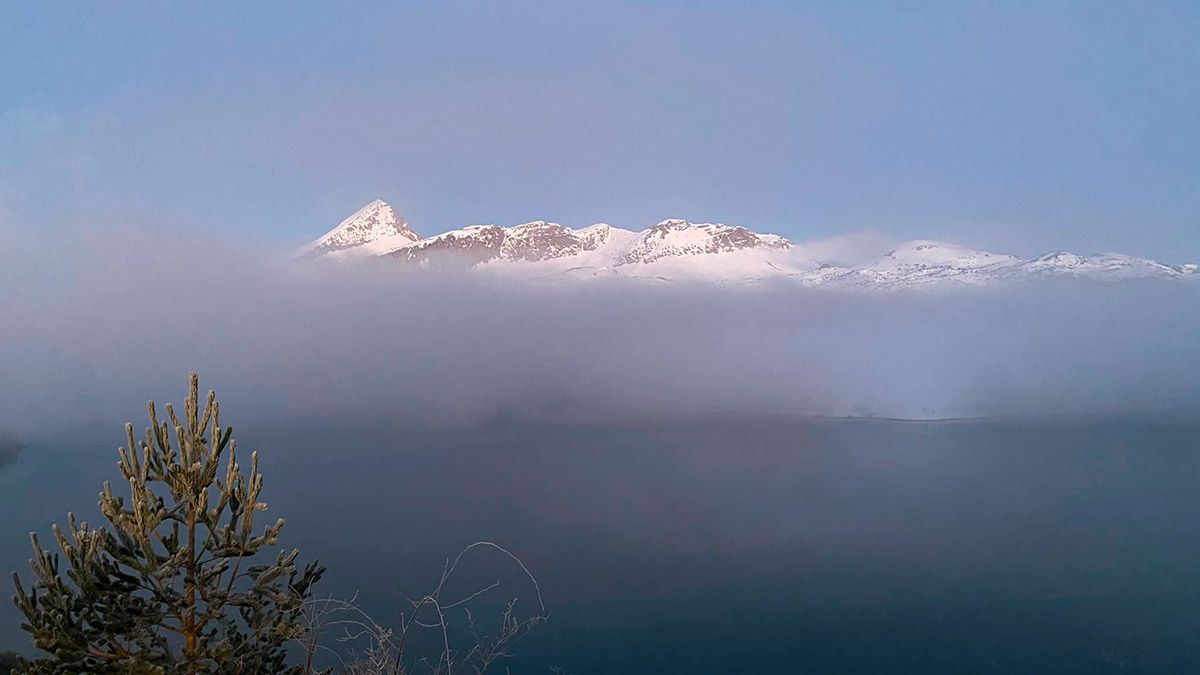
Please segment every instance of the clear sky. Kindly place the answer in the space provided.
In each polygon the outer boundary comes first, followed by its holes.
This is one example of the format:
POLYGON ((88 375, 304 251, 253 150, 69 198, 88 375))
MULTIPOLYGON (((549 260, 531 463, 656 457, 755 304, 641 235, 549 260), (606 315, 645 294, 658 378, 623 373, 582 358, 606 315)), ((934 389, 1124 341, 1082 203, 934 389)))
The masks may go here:
POLYGON ((1086 252, 1116 250, 1176 262, 1200 259, 1200 2, 1093 2, 622 3, 618 2, 358 3, 86 3, 4 2, 0 22, 0 226, 19 231, 128 217, 154 219, 296 243, 315 237, 371 198, 386 198, 424 234, 484 221, 511 224, 544 217, 576 227, 598 221, 639 229, 669 216, 740 224, 802 240, 869 230, 897 238, 934 237, 1026 255, 1059 248, 1086 252))

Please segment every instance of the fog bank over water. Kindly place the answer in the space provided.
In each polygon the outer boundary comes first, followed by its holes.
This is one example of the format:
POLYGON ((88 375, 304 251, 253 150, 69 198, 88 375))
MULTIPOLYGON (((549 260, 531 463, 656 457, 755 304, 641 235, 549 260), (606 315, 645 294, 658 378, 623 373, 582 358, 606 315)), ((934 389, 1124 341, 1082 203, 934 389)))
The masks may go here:
POLYGON ((589 420, 719 412, 746 415, 873 415, 903 417, 1132 413, 1197 414, 1200 408, 1200 284, 1059 282, 1013 288, 877 294, 856 294, 783 285, 754 287, 645 282, 518 284, 467 274, 403 273, 386 265, 303 267, 282 260, 277 251, 257 243, 209 239, 179 230, 120 228, 48 232, 33 239, 11 228, 0 236, 0 427, 26 435, 97 422, 114 423, 137 414, 146 398, 178 400, 188 370, 197 370, 241 421, 261 417, 387 417, 448 424, 512 418, 589 420))

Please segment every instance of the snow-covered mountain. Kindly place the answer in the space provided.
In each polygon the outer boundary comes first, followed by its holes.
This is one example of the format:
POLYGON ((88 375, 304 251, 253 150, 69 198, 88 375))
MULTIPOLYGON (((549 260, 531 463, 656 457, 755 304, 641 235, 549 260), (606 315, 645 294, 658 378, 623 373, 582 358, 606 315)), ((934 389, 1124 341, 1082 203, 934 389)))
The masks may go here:
POLYGON ((835 279, 843 283, 910 286, 949 281, 972 284, 988 282, 1021 262, 1014 256, 974 250, 962 246, 927 240, 917 240, 904 243, 883 255, 855 266, 835 279))
POLYGON ((1082 256, 1067 252, 1054 252, 1029 261, 1024 266, 1024 270, 1035 273, 1117 278, 1136 278, 1150 276, 1172 276, 1194 273, 1196 265, 1182 265, 1178 267, 1170 267, 1154 261, 1121 254, 1112 253, 1087 256, 1082 256))
POLYGON ((804 286, 826 285, 855 288, 885 289, 948 285, 980 285, 1064 277, 1097 279, 1188 278, 1200 281, 1200 266, 1193 263, 1172 267, 1154 261, 1121 254, 1080 255, 1061 251, 1027 259, 930 240, 906 241, 883 255, 852 266, 836 266, 807 258, 785 238, 730 225, 666 220, 638 233, 601 223, 577 229, 551 222, 535 221, 510 227, 476 225, 422 238, 385 201, 375 200, 296 253, 302 258, 345 259, 379 258, 407 267, 472 269, 481 272, 529 278, 572 278, 621 277, 673 281, 758 282, 781 278, 804 286))
POLYGON ((300 249, 299 254, 306 257, 335 254, 339 257, 384 255, 395 249, 410 245, 421 240, 404 219, 398 216, 384 200, 375 200, 362 208, 321 237, 300 249))

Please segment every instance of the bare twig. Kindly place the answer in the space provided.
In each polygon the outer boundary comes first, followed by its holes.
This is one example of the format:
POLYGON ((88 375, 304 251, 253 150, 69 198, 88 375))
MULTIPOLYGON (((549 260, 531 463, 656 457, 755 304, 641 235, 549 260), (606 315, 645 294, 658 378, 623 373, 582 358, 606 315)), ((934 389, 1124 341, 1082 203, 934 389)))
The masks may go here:
POLYGON ((340 671, 349 675, 414 675, 420 671, 435 675, 469 673, 482 674, 499 661, 512 656, 511 645, 548 618, 539 584, 526 565, 510 551, 492 542, 480 541, 467 546, 453 558, 446 560, 441 574, 432 590, 414 598, 402 595, 411 608, 410 612, 401 614, 396 631, 373 620, 359 605, 357 595, 348 600, 333 598, 310 600, 303 610, 309 631, 298 639, 305 651, 308 673, 312 673, 317 653, 331 653, 339 664, 340 671), (467 553, 480 548, 488 548, 499 552, 515 563, 529 580, 537 599, 537 610, 530 616, 521 619, 516 613, 517 597, 508 600, 492 635, 480 635, 471 603, 501 586, 498 581, 468 593, 460 599, 448 602, 443 600, 447 585, 467 553), (440 654, 408 654, 409 637, 417 630, 435 630, 440 644, 440 654), (456 649, 454 635, 450 629, 452 611, 463 612, 472 643, 466 649, 456 649), (327 636, 341 647, 335 648, 321 643, 327 636))

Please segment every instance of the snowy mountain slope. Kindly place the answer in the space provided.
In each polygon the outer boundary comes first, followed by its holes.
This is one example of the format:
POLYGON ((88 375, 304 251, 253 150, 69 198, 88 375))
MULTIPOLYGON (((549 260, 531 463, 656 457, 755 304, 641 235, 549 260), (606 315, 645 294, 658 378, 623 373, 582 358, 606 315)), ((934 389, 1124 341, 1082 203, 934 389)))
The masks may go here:
POLYGON ((1149 260, 1121 254, 1103 254, 1084 256, 1066 252, 1055 252, 1022 263, 1022 270, 1031 274, 1042 274, 1084 277, 1123 278, 1172 277, 1184 274, 1188 265, 1174 268, 1149 260))
POLYGON ((477 225, 451 231, 414 242, 383 254, 384 256, 407 263, 415 263, 425 266, 440 266, 469 267, 489 260, 499 255, 501 245, 504 239, 504 229, 495 225, 477 225))
POLYGON ((1150 260, 1119 254, 1079 255, 1062 251, 1027 259, 931 240, 906 241, 881 256, 845 268, 807 259, 787 239, 736 226, 671 219, 637 233, 601 223, 577 229, 542 220, 512 226, 474 225, 421 239, 384 201, 376 200, 297 253, 304 258, 360 259, 372 256, 422 268, 463 268, 508 277, 549 279, 618 277, 659 281, 704 281, 747 283, 781 279, 800 285, 882 290, 934 286, 968 286, 1035 281, 1048 278, 1078 278, 1103 280, 1200 278, 1200 266, 1191 263, 1172 267, 1150 260))
POLYGON ((333 254, 367 256, 386 254, 392 250, 417 242, 422 238, 415 233, 404 219, 398 216, 384 200, 376 200, 363 207, 320 238, 301 248, 296 254, 303 257, 333 254))
POLYGON ((662 259, 685 256, 700 256, 763 248, 784 250, 791 247, 791 243, 781 237, 770 235, 758 235, 744 228, 710 223, 693 224, 685 220, 664 220, 644 232, 635 244, 615 261, 616 265, 635 263, 652 263, 662 259))
POLYGON ((984 252, 957 245, 927 240, 916 240, 903 243, 893 250, 877 258, 858 265, 838 279, 845 283, 913 286, 936 282, 951 281, 962 283, 984 283, 1005 272, 1019 260, 1014 256, 984 252))
POLYGON ((762 276, 792 274, 817 267, 814 263, 797 267, 788 260, 789 241, 777 236, 756 234, 743 228, 716 224, 694 224, 681 220, 668 220, 640 233, 598 224, 576 230, 553 222, 535 221, 507 228, 494 225, 471 226, 416 241, 382 254, 387 257, 428 267, 470 267, 482 265, 495 272, 524 273, 569 273, 574 276, 611 274, 616 269, 626 276, 658 278, 665 274, 714 278, 741 278, 747 275, 762 276))
POLYGON ((501 259, 512 261, 519 260, 535 262, 576 255, 589 250, 594 250, 603 240, 603 232, 593 232, 584 237, 571 229, 558 224, 544 221, 535 221, 506 229, 499 253, 501 259))

